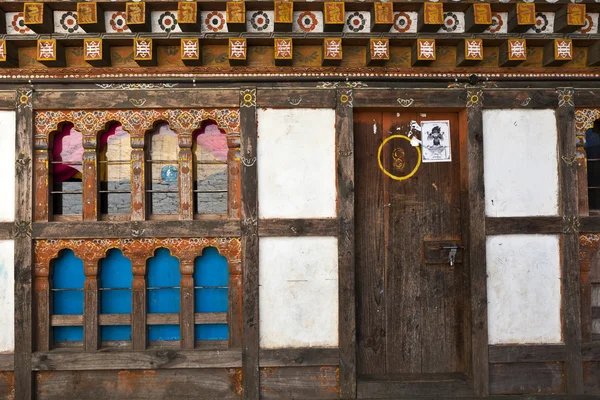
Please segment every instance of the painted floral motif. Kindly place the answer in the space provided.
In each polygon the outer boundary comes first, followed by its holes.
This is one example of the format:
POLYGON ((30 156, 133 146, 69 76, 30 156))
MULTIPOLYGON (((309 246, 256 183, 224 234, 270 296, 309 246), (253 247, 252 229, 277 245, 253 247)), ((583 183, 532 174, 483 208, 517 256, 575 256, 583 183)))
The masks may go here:
POLYGON ((24 17, 22 12, 16 12, 14 13, 6 13, 6 30, 7 34, 34 34, 34 32, 24 24, 24 17))
POLYGON ((106 26, 106 33, 127 33, 131 32, 126 23, 126 16, 125 12, 118 11, 114 12, 108 12, 105 14, 106 26))
POLYGON ((394 14, 394 22, 390 32, 395 33, 401 33, 416 32, 417 12, 398 12, 394 14))
POLYGON ((587 13, 586 16, 585 21, 585 25, 577 31, 576 32, 576 33, 585 34, 593 34, 598 33, 598 21, 600 14, 598 13, 587 13))
POLYGON ((77 15, 76 13, 71 11, 63 12, 59 11, 55 11, 54 14, 55 28, 55 32, 60 33, 69 33, 82 32, 78 24, 77 15))
POLYGON ((323 12, 304 11, 302 12, 294 12, 293 23, 293 32, 303 32, 307 33, 312 32, 323 32, 323 12))
POLYGON ((460 22, 456 13, 450 12, 446 12, 448 13, 444 13, 444 22, 441 28, 442 31, 447 32, 455 32, 459 28, 460 22))
POLYGON ((368 13, 356 11, 357 12, 350 12, 346 13, 346 17, 345 24, 343 31, 346 32, 355 32, 353 33, 362 32, 366 32, 370 31, 370 14, 368 13))
POLYGON ((246 26, 248 32, 272 32, 274 27, 273 23, 274 19, 274 15, 273 11, 256 11, 254 12, 247 12, 247 19, 246 26))
POLYGON ((167 32, 171 32, 175 31, 178 26, 177 16, 173 13, 168 11, 160 14, 158 18, 158 26, 161 31, 167 32))
POLYGON ((592 128, 595 121, 600 118, 600 109, 580 109, 575 111, 575 123, 576 131, 578 135, 585 135, 586 130, 592 128))
POLYGON ((537 12, 536 17, 535 26, 528 30, 527 33, 538 33, 536 34, 545 33, 552 33, 554 28, 554 21, 555 13, 545 12, 537 12))
POLYGON ((225 15, 223 12, 217 11, 210 11, 208 12, 201 12, 201 17, 203 22, 201 28, 202 32, 227 32, 227 29, 225 15))
POLYGON ((506 33, 507 31, 506 21, 508 14, 504 12, 497 13, 492 13, 492 23, 489 28, 484 33, 506 33))

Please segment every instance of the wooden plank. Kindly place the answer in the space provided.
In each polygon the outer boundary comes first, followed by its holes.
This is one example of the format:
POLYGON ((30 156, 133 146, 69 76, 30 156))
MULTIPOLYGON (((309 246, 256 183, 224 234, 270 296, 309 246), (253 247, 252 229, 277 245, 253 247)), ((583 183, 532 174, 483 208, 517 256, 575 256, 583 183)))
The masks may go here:
POLYGON ((194 313, 194 324, 225 324, 229 322, 228 317, 228 313, 224 312, 207 312, 203 313, 194 313))
POLYGON ((120 326, 125 325, 131 325, 132 321, 131 314, 99 314, 99 326, 114 325, 120 326))
POLYGON ((600 343, 597 342, 595 343, 582 344, 582 359, 585 361, 600 361, 600 343))
POLYGON ((31 368, 31 355, 33 348, 32 301, 32 267, 33 263, 31 230, 32 214, 32 189, 33 185, 32 170, 33 133, 32 126, 33 117, 32 112, 32 90, 25 88, 18 90, 17 95, 20 99, 17 106, 16 119, 16 156, 25 162, 16 164, 15 191, 15 222, 24 227, 16 238, 14 243, 15 279, 15 316, 14 320, 15 344, 14 367, 15 367, 14 382, 15 398, 20 400, 33 398, 32 389, 33 384, 31 368))
POLYGON ((179 400, 187 400, 191 397, 198 399, 222 399, 241 398, 241 373, 239 368, 215 368, 213 369, 179 370, 175 369, 106 371, 41 371, 36 374, 36 398, 40 400, 79 400, 89 398, 119 400, 156 400, 160 399, 179 400))
POLYGON ((16 98, 18 92, 14 90, 1 90, 0 93, 0 109, 5 110, 14 110, 15 108, 15 103, 17 99, 17 96, 16 98))
POLYGON ((15 398, 15 376, 14 372, 10 371, 0 371, 0 398, 5 399, 11 400, 15 398))
POLYGON ((340 361, 338 348, 299 348, 297 349, 264 349, 260 351, 260 367, 286 367, 295 366, 299 367, 328 365, 337 366, 340 361))
POLYGON ((470 309, 464 314, 465 344, 466 354, 470 356, 471 360, 470 364, 475 394, 481 396, 487 396, 489 391, 488 358, 488 333, 487 298, 486 281, 487 277, 486 264, 486 242, 483 151, 483 132, 482 111, 480 107, 471 107, 461 113, 461 127, 466 130, 461 130, 461 169, 463 198, 462 217, 462 230, 464 243, 468 243, 469 248, 467 260, 469 268, 470 284, 466 291, 466 295, 470 294, 470 309))
MULTIPOLYGON (((583 233, 600 233, 600 216, 586 216, 584 217, 580 217, 580 226, 579 230, 583 233)), ((585 184, 588 183, 584 180, 585 184)))
POLYGON ((380 379, 376 376, 366 376, 358 380, 357 385, 357 399, 370 398, 398 398, 402 397, 411 398, 420 398, 422 397, 439 399, 443 396, 448 396, 459 397, 468 396, 473 394, 472 384, 466 376, 462 374, 429 374, 425 376, 421 374, 403 374, 397 377, 386 379, 380 379))
POLYGON ((489 345, 489 363, 508 363, 531 362, 565 361, 566 355, 566 347, 563 345, 489 345))
POLYGON ((573 99, 578 108, 596 108, 600 102, 600 91, 596 88, 592 88, 588 89, 575 89, 573 99))
POLYGON ((141 104, 145 108, 181 108, 181 99, 185 99, 186 103, 196 108, 211 107, 239 107, 239 92, 234 89, 198 89, 172 89, 140 90, 136 89, 126 90, 79 90, 67 91, 63 90, 53 91, 37 91, 34 103, 35 109, 125 109, 136 108, 141 104))
POLYGON ((259 236, 291 237, 298 236, 336 236, 338 233, 338 227, 339 223, 337 218, 332 218, 328 219, 260 219, 259 236))
POLYGON ((77 315, 50 315, 50 326, 82 326, 84 322, 84 316, 81 314, 77 315))
POLYGON ((176 325, 180 324, 180 317, 179 313, 148 313, 146 317, 146 325, 162 325, 164 324, 169 325, 176 325))
POLYGON ((524 108, 528 109, 547 108, 556 108, 558 104, 557 94, 555 90, 537 89, 523 89, 519 90, 511 89, 500 89, 486 88, 483 92, 485 108, 524 108))
POLYGON ((354 107, 410 107, 433 108, 443 107, 448 108, 463 108, 466 103, 466 91, 462 89, 432 90, 421 90, 360 88, 353 90, 353 100, 352 102, 354 107))
POLYGON ((337 192, 338 216, 338 255, 339 277, 339 315, 340 397, 345 398, 356 398, 356 328, 354 250, 355 246, 354 207, 354 144, 353 121, 353 109, 351 105, 340 100, 345 95, 353 96, 346 89, 337 90, 336 124, 337 192))
POLYGON ((134 237, 138 238, 171 237, 189 237, 191 232, 196 237, 239 237, 241 233, 240 222, 236 219, 225 219, 221 220, 167 221, 146 221, 142 223, 135 221, 72 222, 57 222, 45 223, 39 222, 33 224, 33 238, 38 239, 52 239, 118 238, 134 237))
POLYGON ((561 217, 512 217, 502 218, 488 217, 485 219, 486 233, 488 235, 494 235, 517 234, 525 233, 532 234, 553 234, 562 233, 563 227, 563 221, 561 217))
POLYGON ((241 350, 222 350, 216 351, 206 350, 202 351, 173 349, 171 350, 148 350, 143 352, 131 351, 105 352, 39 352, 33 353, 32 360, 33 369, 37 371, 46 370, 69 370, 74 371, 93 370, 137 370, 176 369, 237 368, 241 367, 241 350))
POLYGON ((339 383, 338 376, 339 368, 334 366, 317 366, 313 367, 286 367, 260 368, 260 399, 337 399, 339 395, 339 383))
POLYGON ((99 311, 99 283, 97 278, 98 272, 98 260, 84 260, 84 269, 86 277, 84 284, 84 328, 84 347, 86 351, 94 351, 98 349, 100 345, 100 331, 98 315, 99 311))
POLYGON ((10 371, 14 370, 14 354, 10 353, 12 354, 0 354, 0 371, 10 371))
POLYGON ((523 394, 564 394, 566 390, 566 386, 563 366, 563 362, 549 362, 545 363, 528 363, 490 364, 490 394, 508 394, 512 395, 523 394))
POLYGON ((280 89, 259 89, 257 99, 257 107, 284 108, 334 108, 336 105, 336 90, 314 89, 304 89, 282 88, 280 89))
MULTIPOLYGON (((572 224, 565 227, 561 236, 562 294, 563 337, 565 341, 567 358, 565 364, 566 384, 568 395, 580 394, 583 392, 583 385, 581 349, 582 338, 581 333, 580 302, 579 235, 575 226, 572 224)), ((561 202, 561 213, 565 220, 576 220, 578 216, 578 196, 577 167, 576 163, 569 164, 566 160, 576 155, 575 117, 573 103, 564 102, 556 111, 557 117, 559 160, 559 171, 561 202)), ((569 89, 564 89, 564 93, 568 93, 569 89)))
POLYGON ((260 396, 259 391, 260 380, 259 375, 259 308, 258 304, 259 288, 259 261, 258 218, 258 198, 257 151, 256 88, 252 87, 245 87, 241 89, 239 97, 241 126, 241 159, 242 163, 241 178, 241 195, 242 255, 242 279, 243 283, 242 306, 242 351, 243 399, 248 400, 258 400, 260 396))
POLYGON ((8 240, 13 238, 13 232, 14 222, 0 222, 0 240, 8 240))
POLYGON ((600 362, 594 361, 583 362, 584 382, 584 393, 593 396, 592 398, 597 398, 600 394, 600 362))

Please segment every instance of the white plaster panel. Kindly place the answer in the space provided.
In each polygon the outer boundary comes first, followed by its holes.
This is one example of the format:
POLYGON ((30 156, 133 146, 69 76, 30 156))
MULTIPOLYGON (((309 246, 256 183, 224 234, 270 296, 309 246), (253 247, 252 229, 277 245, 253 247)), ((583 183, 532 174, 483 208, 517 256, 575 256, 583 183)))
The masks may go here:
POLYGON ((561 315, 560 254, 559 236, 555 235, 503 235, 487 237, 487 284, 489 344, 522 343, 561 343, 561 315))
POLYGON ((337 237, 262 237, 259 243, 259 283, 260 347, 265 348, 334 347, 338 346, 338 266, 337 237))
POLYGON ((258 142, 257 146, 259 214, 261 218, 319 218, 336 216, 335 135, 335 109, 259 109, 257 113, 258 129, 258 142))
POLYGON ((0 111, 0 187, 2 187, 4 193, 0 197, 0 221, 14 221, 15 187, 15 140, 16 132, 15 111, 0 111))
POLYGON ((0 353, 5 352, 14 352, 14 242, 11 240, 2 240, 0 243, 0 305, 1 309, 0 314, 0 353))
POLYGON ((556 119, 554 110, 526 110, 504 109, 502 110, 483 110, 484 172, 486 215, 494 217, 531 216, 558 215, 558 189, 557 132, 556 119))

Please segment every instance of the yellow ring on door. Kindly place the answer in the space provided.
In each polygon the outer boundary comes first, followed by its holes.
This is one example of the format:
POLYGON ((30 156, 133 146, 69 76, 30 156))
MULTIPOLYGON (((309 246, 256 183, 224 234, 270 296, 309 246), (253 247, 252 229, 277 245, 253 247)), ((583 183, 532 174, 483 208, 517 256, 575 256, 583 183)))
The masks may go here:
POLYGON ((383 147, 386 143, 393 139, 400 138, 408 141, 410 143, 411 139, 404 135, 392 135, 385 139, 379 147, 377 156, 378 160, 378 164, 380 168, 384 173, 386 175, 391 178, 395 180, 399 180, 400 181, 408 179, 414 175, 420 167, 421 163, 421 151, 419 147, 415 147, 417 151, 418 155, 418 160, 416 165, 414 169, 408 174, 404 176, 398 176, 394 175, 385 169, 382 163, 381 159, 381 155, 383 147))

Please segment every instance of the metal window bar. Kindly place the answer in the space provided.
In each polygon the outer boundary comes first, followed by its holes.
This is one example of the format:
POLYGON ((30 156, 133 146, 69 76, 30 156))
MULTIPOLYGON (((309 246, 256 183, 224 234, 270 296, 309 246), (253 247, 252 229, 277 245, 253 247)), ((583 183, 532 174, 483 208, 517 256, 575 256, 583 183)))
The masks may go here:
POLYGON ((82 191, 51 191, 51 194, 70 194, 82 194, 82 191))
POLYGON ((112 193, 117 194, 119 193, 124 194, 131 193, 131 191, 121 190, 101 190, 98 192, 102 194, 107 193, 112 193))
POLYGON ((179 193, 179 191, 177 190, 161 190, 149 189, 145 191, 148 193, 179 193))
MULTIPOLYGON (((227 289, 230 287, 226 286, 194 286, 194 289, 227 289)), ((157 287, 148 287, 147 290, 156 290, 175 289, 180 289, 180 287, 178 286, 166 286, 164 287, 161 286, 157 287)))
POLYGON ((227 190, 214 190, 210 191, 202 190, 193 190, 193 193, 226 193, 229 191, 227 190))

